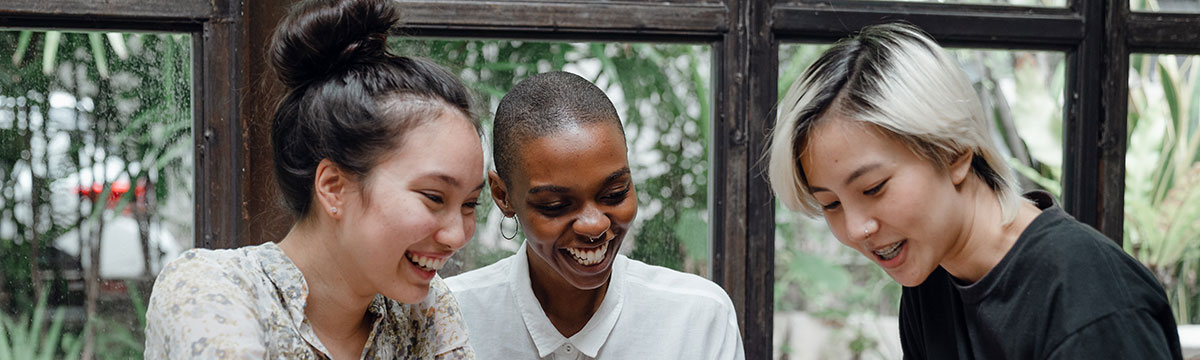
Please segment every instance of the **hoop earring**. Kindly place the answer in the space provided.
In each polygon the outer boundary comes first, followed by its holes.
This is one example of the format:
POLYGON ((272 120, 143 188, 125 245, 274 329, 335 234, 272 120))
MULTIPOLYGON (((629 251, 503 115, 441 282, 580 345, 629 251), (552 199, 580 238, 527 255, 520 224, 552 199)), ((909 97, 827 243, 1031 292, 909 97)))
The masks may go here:
POLYGON ((519 231, 519 222, 513 217, 503 216, 500 225, 500 233, 503 238, 510 241, 514 239, 519 231), (504 220, 513 218, 514 226, 514 233, 510 236, 505 234, 503 228, 504 230, 504 220))

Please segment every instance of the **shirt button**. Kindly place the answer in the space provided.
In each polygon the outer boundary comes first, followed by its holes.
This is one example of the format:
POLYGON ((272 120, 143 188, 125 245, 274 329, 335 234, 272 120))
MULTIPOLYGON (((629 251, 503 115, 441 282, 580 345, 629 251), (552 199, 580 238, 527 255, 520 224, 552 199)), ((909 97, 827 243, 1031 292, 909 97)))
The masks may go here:
POLYGON ((564 345, 564 350, 566 354, 573 354, 575 350, 575 349, 572 344, 568 344, 564 345))

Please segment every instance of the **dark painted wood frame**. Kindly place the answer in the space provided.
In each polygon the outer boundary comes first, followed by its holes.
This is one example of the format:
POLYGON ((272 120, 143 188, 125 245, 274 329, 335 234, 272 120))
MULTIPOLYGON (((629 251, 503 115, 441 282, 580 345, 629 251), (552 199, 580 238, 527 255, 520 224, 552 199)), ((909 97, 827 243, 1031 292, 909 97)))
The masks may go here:
POLYGON ((0 28, 37 28, 94 31, 159 31, 189 33, 193 40, 193 90, 195 165, 194 181, 195 225, 194 235, 197 247, 224 248, 235 246, 244 223, 241 218, 242 178, 241 167, 244 142, 239 106, 242 95, 242 62, 238 55, 242 48, 240 2, 236 0, 196 1, 142 0, 116 0, 101 2, 86 0, 8 0, 0 8, 0 28))
MULTIPOLYGON (((638 1, 526 0, 401 0, 408 20, 398 35, 488 38, 702 43, 712 46, 714 56, 710 199, 710 249, 712 278, 729 292, 737 308, 749 360, 771 358, 774 206, 760 160, 775 111, 779 42, 829 42, 873 23, 902 20, 919 25, 947 46, 1061 51, 1067 54, 1064 156, 1064 206, 1079 219, 1094 226, 1118 242, 1122 237, 1128 62, 1132 52, 1200 53, 1200 14, 1141 13, 1128 11, 1128 0, 1071 0, 1066 8, 1058 8, 823 0, 687 0, 670 2, 638 1)), ((265 42, 289 0, 188 0, 110 0, 101 4, 88 0, 10 0, 0 7, 0 27, 25 27, 189 32, 195 41, 196 238, 198 247, 224 248, 275 240, 290 222, 263 188, 271 185, 267 144, 270 106, 242 106, 279 93, 263 65, 265 42)))

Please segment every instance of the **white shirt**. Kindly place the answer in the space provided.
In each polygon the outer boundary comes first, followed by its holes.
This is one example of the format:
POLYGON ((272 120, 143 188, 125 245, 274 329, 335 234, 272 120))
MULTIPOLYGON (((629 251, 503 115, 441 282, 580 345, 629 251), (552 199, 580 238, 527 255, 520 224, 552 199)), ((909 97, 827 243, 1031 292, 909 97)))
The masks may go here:
POLYGON ((744 359, 744 351, 734 308, 728 296, 719 286, 699 276, 650 265, 618 255, 614 262, 608 291, 597 311, 580 332, 568 338, 559 333, 547 317, 531 288, 526 246, 522 246, 516 254, 485 267, 445 280, 457 299, 471 335, 469 341, 480 359, 723 359, 744 359))

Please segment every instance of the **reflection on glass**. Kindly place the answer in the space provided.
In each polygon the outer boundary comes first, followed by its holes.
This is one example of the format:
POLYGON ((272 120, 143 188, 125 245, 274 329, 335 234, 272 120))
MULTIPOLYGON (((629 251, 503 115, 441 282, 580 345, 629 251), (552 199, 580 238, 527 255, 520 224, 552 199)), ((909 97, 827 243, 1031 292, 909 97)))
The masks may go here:
POLYGON ((1136 54, 1130 57, 1128 121, 1128 136, 1126 157, 1124 246, 1126 250, 1152 270, 1167 291, 1178 324, 1200 324, 1200 288, 1196 275, 1200 268, 1200 211, 1200 95, 1200 56, 1136 54))
MULTIPOLYGON (((536 73, 560 70, 576 73, 596 83, 613 101, 624 123, 631 169, 638 195, 639 212, 621 250, 623 254, 648 263, 706 276, 708 264, 708 213, 707 204, 710 58, 708 46, 628 43, 557 43, 547 42, 392 39, 400 54, 428 57, 449 68, 475 90, 488 113, 481 115, 487 136, 491 134, 491 116, 504 94, 519 81, 536 73)), ((476 236, 441 272, 445 277, 483 266, 514 253, 523 240, 505 241, 500 235, 502 217, 486 189, 481 200, 476 236)), ((490 146, 485 146, 487 166, 491 168, 490 146)), ((511 234, 516 230, 507 226, 504 233, 511 234)))
MULTIPOLYGON (((780 204, 776 206, 774 357, 833 358, 889 359, 901 357, 897 317, 901 287, 874 263, 855 251, 840 244, 821 219, 811 219, 788 210, 780 204)), ((1024 190, 1046 189, 1058 196, 1062 157, 1063 54, 1054 52, 1004 51, 964 49, 951 49, 950 53, 956 58, 977 91, 987 114, 996 125, 998 141, 1004 144, 1012 163, 1020 169, 1019 179, 1024 190)), ((781 44, 779 93, 780 99, 796 79, 829 45, 781 44)))
MULTIPOLYGON (((930 2, 943 3, 966 4, 1004 5, 1024 6, 1047 7, 1065 7, 1067 4, 1067 0, 889 0, 900 2, 930 2)), ((855 1, 853 0, 844 0, 847 1, 855 1)))
POLYGON ((1129 0, 1131 10, 1137 11, 1154 12, 1189 13, 1200 13, 1200 1, 1196 0, 1129 0))
POLYGON ((97 355, 140 358, 145 303, 154 278, 164 264, 192 245, 192 207, 191 62, 190 35, 162 34, 78 33, 29 30, 0 31, 0 84, 0 236, 0 318, 36 332, 29 342, 12 343, 14 330, 0 331, 13 348, 59 358, 97 355), (44 310, 44 322, 29 322, 44 310))

